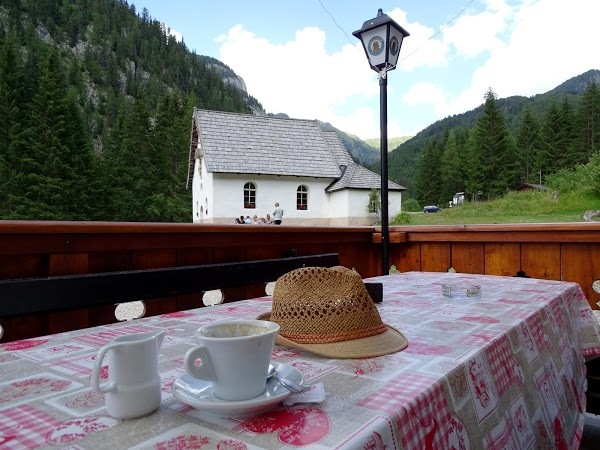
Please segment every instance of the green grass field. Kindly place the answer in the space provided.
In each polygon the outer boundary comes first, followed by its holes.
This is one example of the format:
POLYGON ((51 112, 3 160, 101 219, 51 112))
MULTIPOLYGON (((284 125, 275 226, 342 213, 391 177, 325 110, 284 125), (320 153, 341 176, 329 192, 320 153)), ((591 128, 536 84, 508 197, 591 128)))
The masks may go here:
POLYGON ((521 223, 547 223, 570 222, 584 222, 583 215, 587 210, 600 210, 600 197, 589 192, 571 192, 559 195, 555 200, 551 198, 551 192, 513 192, 498 200, 481 202, 470 202, 450 208, 446 206, 443 211, 428 214, 420 212, 403 213, 392 222, 392 224, 419 225, 486 224, 521 223), (410 218, 408 223, 406 216, 410 218))

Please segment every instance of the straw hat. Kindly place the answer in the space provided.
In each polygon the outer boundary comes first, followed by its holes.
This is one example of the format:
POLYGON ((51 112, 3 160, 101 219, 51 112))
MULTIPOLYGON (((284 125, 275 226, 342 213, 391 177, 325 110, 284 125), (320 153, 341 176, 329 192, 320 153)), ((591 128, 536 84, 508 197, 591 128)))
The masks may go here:
POLYGON ((260 315, 257 319, 268 320, 278 323, 280 327, 276 342, 281 345, 302 349, 322 356, 334 358, 361 358, 378 356, 397 352, 407 347, 408 341, 400 331, 383 323, 377 309, 369 295, 359 273, 341 266, 331 268, 307 267, 294 270, 280 277, 277 281, 274 289, 272 311, 260 315))

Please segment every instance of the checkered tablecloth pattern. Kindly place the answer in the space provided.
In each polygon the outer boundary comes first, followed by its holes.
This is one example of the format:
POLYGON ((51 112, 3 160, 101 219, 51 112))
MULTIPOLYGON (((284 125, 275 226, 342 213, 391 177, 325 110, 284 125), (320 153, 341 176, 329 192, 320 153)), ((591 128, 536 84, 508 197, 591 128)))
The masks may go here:
MULTIPOLYGON (((578 284, 544 280, 443 273, 410 273, 371 278, 384 284, 384 301, 377 306, 384 322, 401 330, 409 339, 409 347, 400 353, 354 360, 339 360, 319 357, 293 348, 275 347, 273 360, 294 365, 312 383, 322 383, 327 396, 321 404, 281 405, 260 415, 242 418, 218 417, 179 403, 170 391, 171 383, 184 373, 182 356, 194 344, 193 333, 205 323, 234 318, 253 318, 271 308, 270 297, 265 297, 16 342, 0 344, 0 449, 60 448, 81 449, 162 448, 168 444, 206 448, 273 449, 313 448, 318 449, 473 449, 494 447, 547 448, 576 447, 580 439, 585 407, 585 376, 584 357, 600 356, 600 326, 578 284), (117 336, 161 329, 168 331, 160 350, 159 369, 162 379, 162 404, 155 413, 137 420, 117 420, 106 415, 101 394, 91 393, 89 378, 98 350, 117 336), (459 281, 481 284, 481 299, 457 300, 442 297, 442 284, 459 281)), ((105 377, 110 369, 106 360, 102 368, 105 377)))
POLYGON ((0 448, 13 449, 26 449, 37 448, 46 444, 46 437, 52 430, 59 426, 61 422, 53 417, 43 412, 28 405, 21 405, 1 411, 0 412, 0 448))
POLYGON ((357 405, 389 415, 393 415, 399 411, 420 393, 427 390, 437 380, 433 377, 427 377, 417 373, 402 373, 401 375, 393 379, 369 396, 359 402, 357 405))

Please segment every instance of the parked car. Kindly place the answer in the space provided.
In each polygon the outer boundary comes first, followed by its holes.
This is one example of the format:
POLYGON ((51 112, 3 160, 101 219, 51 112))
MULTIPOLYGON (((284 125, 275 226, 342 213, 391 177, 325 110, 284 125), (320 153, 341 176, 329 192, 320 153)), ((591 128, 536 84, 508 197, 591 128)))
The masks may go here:
POLYGON ((426 206, 423 208, 423 212, 426 213, 435 213, 442 210, 443 209, 438 206, 434 205, 429 205, 431 206, 426 206))

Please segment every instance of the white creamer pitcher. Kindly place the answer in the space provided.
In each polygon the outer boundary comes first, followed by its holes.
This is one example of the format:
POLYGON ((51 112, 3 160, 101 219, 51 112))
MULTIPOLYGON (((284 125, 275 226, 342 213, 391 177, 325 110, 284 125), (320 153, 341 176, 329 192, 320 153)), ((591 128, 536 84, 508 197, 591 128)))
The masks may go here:
POLYGON ((106 410, 111 417, 122 419, 133 419, 149 414, 158 408, 161 402, 161 380, 158 370, 158 355, 166 330, 160 331, 125 335, 117 337, 99 350, 93 369, 91 377, 91 386, 94 391, 105 394, 106 410), (108 384, 100 386, 100 375, 103 359, 108 352, 108 384))

